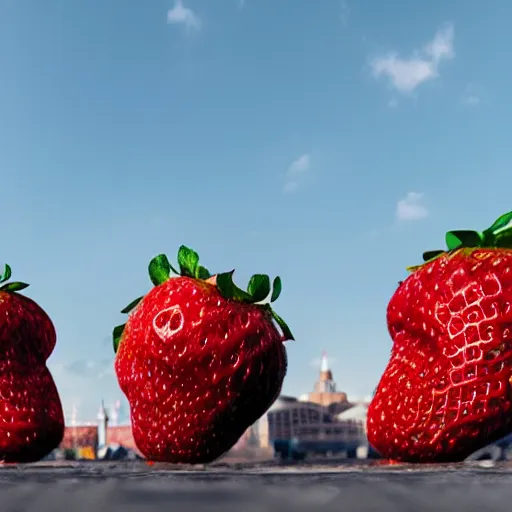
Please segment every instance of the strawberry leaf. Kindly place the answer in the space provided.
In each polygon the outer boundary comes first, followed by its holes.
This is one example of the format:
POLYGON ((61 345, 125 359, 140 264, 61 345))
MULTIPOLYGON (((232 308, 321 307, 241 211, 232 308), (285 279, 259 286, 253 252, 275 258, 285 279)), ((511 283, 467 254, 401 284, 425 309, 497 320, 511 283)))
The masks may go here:
POLYGON ((424 262, 430 261, 432 259, 446 252, 442 250, 433 250, 431 251, 427 251, 423 253, 423 258, 424 262))
POLYGON ((155 286, 157 286, 163 283, 169 279, 171 270, 174 272, 174 270, 170 264, 168 259, 165 254, 160 254, 151 260, 148 267, 150 279, 155 286))
POLYGON ((477 231, 461 230, 456 231, 451 231, 446 233, 446 242, 447 246, 450 251, 455 250, 462 247, 480 247, 482 244, 483 235, 477 231))
POLYGON ((5 284, 4 285, 0 287, 0 291, 11 292, 16 292, 24 289, 28 287, 30 285, 29 284, 21 282, 13 282, 5 284))
POLYGON ((133 301, 121 311, 121 313, 126 314, 133 310, 140 302, 144 297, 145 296, 141 296, 133 301))
POLYGON ((284 341, 289 340, 293 341, 295 340, 291 332, 291 331, 285 321, 271 309, 271 312, 272 316, 280 328, 282 332, 285 339, 284 341))
POLYGON ((121 338, 126 324, 121 325, 117 326, 113 329, 113 344, 114 352, 117 353, 121 338))
POLYGON ((270 291, 270 279, 268 275, 260 274, 255 274, 250 278, 247 289, 248 294, 252 297, 252 302, 260 302, 264 300, 269 295, 270 291))
POLYGON ((277 300, 281 293, 282 289, 282 283, 281 279, 278 275, 274 280, 273 283, 271 299, 271 302, 275 302, 277 300))
POLYGON ((180 269, 180 274, 183 276, 192 277, 196 277, 197 272, 199 263, 199 255, 195 251, 183 245, 179 248, 178 255, 178 262, 180 269))
POLYGON ((232 276, 234 271, 223 273, 217 275, 216 282, 217 287, 220 293, 224 298, 228 299, 232 299, 236 300, 250 303, 254 302, 252 297, 247 293, 239 288, 234 284, 232 276))
POLYGON ((12 273, 11 267, 7 264, 5 264, 5 266, 4 271, 2 275, 0 275, 0 283, 7 281, 11 277, 12 273))
POLYGON ((205 267, 198 265, 195 277, 199 279, 205 280, 211 277, 211 275, 210 273, 205 267))
POLYGON ((486 231, 496 235, 503 231, 512 227, 512 212, 509 212, 499 217, 488 229, 484 230, 486 231))
POLYGON ((512 247, 512 212, 505 214, 498 218, 490 228, 484 230, 483 235, 484 239, 482 245, 486 247, 502 247, 508 248, 512 247))

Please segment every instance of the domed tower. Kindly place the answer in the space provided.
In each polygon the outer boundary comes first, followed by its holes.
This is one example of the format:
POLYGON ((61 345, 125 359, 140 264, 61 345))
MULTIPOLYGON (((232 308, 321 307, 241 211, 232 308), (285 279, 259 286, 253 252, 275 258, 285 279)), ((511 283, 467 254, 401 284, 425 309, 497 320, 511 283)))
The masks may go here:
POLYGON ((321 363, 319 380, 315 384, 314 391, 318 393, 336 393, 336 383, 334 382, 332 373, 330 369, 326 352, 324 351, 322 355, 321 363))
POLYGON ((315 383, 313 392, 307 394, 300 398, 301 401, 308 401, 325 406, 329 406, 332 404, 339 404, 341 405, 340 409, 344 409, 348 403, 346 393, 337 391, 336 386, 331 369, 330 369, 327 355, 325 350, 322 355, 320 370, 319 380, 315 383))

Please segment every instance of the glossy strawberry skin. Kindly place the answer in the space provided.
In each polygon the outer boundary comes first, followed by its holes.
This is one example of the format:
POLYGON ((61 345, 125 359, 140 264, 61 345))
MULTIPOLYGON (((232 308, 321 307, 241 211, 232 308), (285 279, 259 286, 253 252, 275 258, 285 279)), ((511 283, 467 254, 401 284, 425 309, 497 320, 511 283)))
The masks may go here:
POLYGON ((216 459, 232 447, 248 427, 261 417, 279 395, 287 368, 286 353, 281 334, 275 328, 269 313, 261 307, 224 299, 214 285, 187 277, 177 277, 153 288, 132 313, 127 322, 116 357, 115 367, 120 386, 130 402, 133 434, 137 446, 149 460, 181 463, 207 463, 216 459))
POLYGON ((56 335, 54 327, 48 315, 32 300, 22 295, 15 293, 0 292, 0 462, 29 462, 38 461, 58 446, 63 438, 64 430, 64 418, 59 395, 46 363, 56 344, 56 335))
POLYGON ((387 313, 388 326, 393 342, 391 357, 369 409, 367 424, 369 442, 385 457, 399 461, 422 462, 460 461, 479 449, 512 431, 512 397, 510 381, 512 374, 512 249, 463 249, 451 254, 441 256, 412 273, 399 287, 389 303, 387 313))

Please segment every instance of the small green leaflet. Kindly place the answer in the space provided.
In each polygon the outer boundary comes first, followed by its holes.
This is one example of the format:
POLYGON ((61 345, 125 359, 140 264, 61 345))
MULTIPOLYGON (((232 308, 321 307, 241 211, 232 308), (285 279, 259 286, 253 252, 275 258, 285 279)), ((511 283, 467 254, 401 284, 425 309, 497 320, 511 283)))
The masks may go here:
POLYGON ((446 242, 447 246, 450 251, 455 250, 462 247, 479 247, 482 245, 483 235, 477 231, 461 230, 456 231, 451 231, 446 233, 446 242))
MULTIPOLYGON (((268 275, 262 274, 255 274, 250 279, 247 288, 247 292, 245 292, 235 285, 233 281, 233 271, 225 273, 218 274, 216 279, 218 288, 221 294, 226 298, 233 299, 248 303, 259 303, 265 300, 268 296, 271 290, 270 279, 268 275)), ((282 283, 280 277, 276 277, 273 282, 272 289, 271 302, 276 301, 280 295, 282 288, 282 283)))
POLYGON ((140 302, 144 297, 145 296, 142 296, 134 300, 127 306, 122 310, 121 311, 122 314, 126 314, 133 310, 140 302))
POLYGON ((507 212, 509 213, 504 214, 497 219, 489 228, 484 231, 490 232, 496 235, 503 231, 512 227, 512 212, 507 212))
POLYGON ((280 328, 286 340, 294 341, 295 339, 292 334, 291 331, 286 323, 274 310, 270 308, 272 316, 280 328))
POLYGON ((442 254, 446 252, 442 250, 433 250, 431 251, 427 251, 423 253, 423 258, 424 262, 425 262, 429 261, 442 254))
POLYGON ((199 265, 197 268, 196 274, 195 277, 199 279, 205 280, 211 277, 211 275, 209 271, 204 267, 199 265))
POLYGON ((173 270, 166 255, 164 254, 160 254, 151 260, 148 267, 150 279, 156 287, 169 279, 171 270, 173 270))
POLYGON ((5 284, 4 285, 0 287, 0 291, 11 292, 16 292, 24 289, 28 287, 30 285, 29 284, 21 282, 13 282, 5 284))
POLYGON ((273 288, 271 298, 271 302, 275 302, 279 297, 281 293, 282 289, 282 283, 281 278, 278 276, 274 279, 273 284, 273 288))
POLYGON ((121 325, 117 326, 113 329, 113 344, 114 352, 117 353, 117 352, 122 335, 126 324, 121 325))
POLYGON ((12 273, 11 267, 7 264, 5 264, 4 272, 3 273, 0 277, 0 283, 7 281, 11 277, 12 273))
POLYGON ((183 245, 179 248, 178 255, 178 263, 180 270, 180 274, 183 276, 192 277, 196 277, 197 270, 199 263, 199 257, 198 253, 187 247, 183 245))
POLYGON ((216 280, 217 287, 222 296, 227 299, 233 299, 249 303, 253 302, 251 295, 237 287, 236 284, 234 284, 232 276, 234 271, 223 273, 217 275, 216 280))
POLYGON ((270 279, 268 275, 260 274, 255 274, 250 278, 247 289, 248 294, 252 297, 252 302, 260 302, 267 298, 270 292, 270 279))

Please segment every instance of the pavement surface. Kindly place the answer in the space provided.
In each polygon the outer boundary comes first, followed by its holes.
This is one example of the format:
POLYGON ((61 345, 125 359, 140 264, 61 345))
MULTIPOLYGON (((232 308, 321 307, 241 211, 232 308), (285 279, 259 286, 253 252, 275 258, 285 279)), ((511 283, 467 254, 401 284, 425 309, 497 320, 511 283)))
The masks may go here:
POLYGON ((512 511, 512 463, 487 461, 438 466, 390 465, 377 462, 305 464, 284 465, 277 463, 218 463, 207 466, 180 467, 162 464, 149 464, 141 462, 42 463, 19 466, 7 465, 0 467, 0 512, 38 511, 67 512, 195 511, 250 512, 255 511, 339 511, 420 512, 424 511, 507 512, 512 511))

